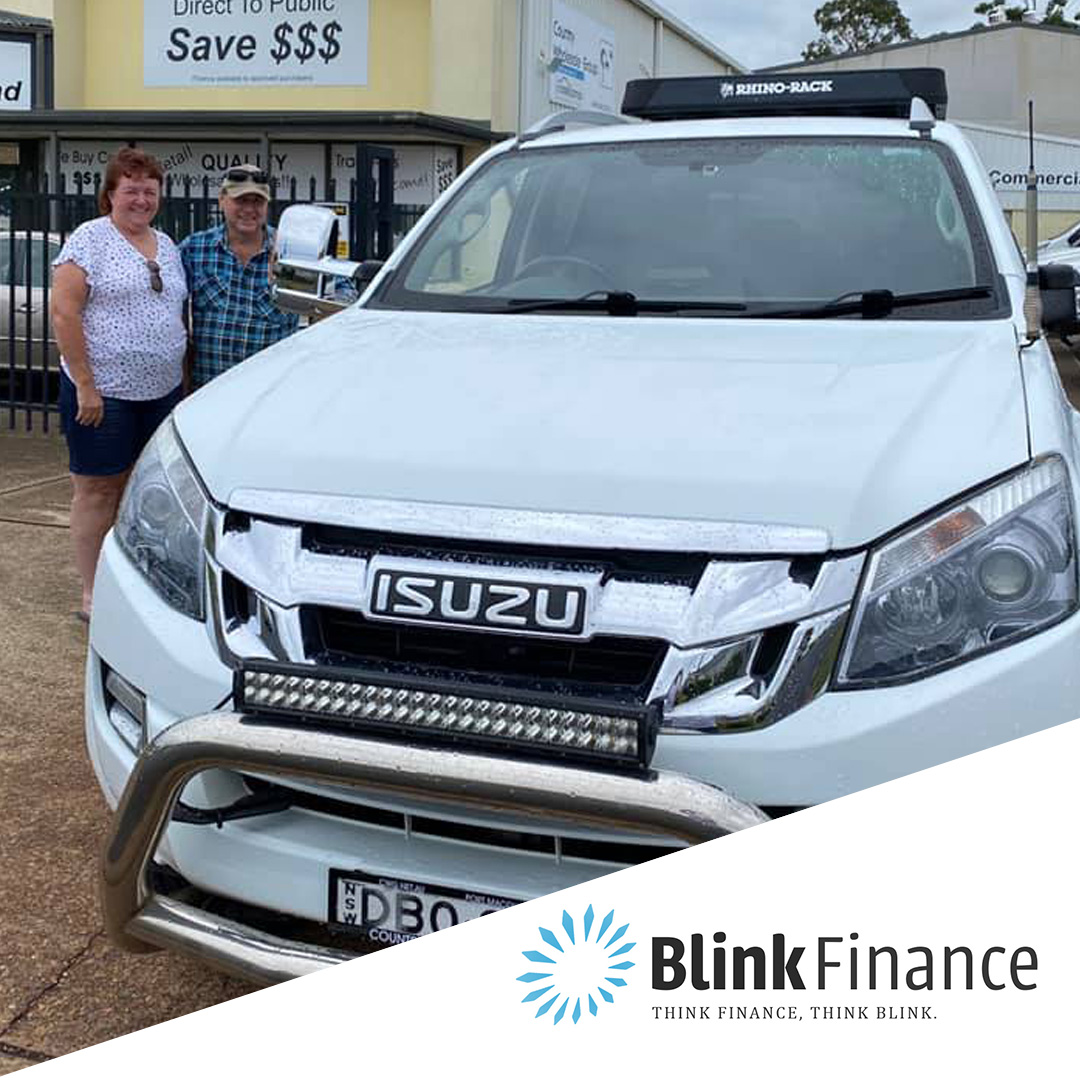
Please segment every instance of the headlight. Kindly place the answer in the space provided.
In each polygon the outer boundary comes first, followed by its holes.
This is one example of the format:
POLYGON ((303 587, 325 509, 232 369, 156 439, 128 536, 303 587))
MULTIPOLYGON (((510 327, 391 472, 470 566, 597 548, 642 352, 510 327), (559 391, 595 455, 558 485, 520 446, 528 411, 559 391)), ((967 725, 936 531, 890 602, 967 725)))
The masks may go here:
POLYGON ((200 621, 204 616, 203 591, 204 567, 203 535, 208 505, 207 499, 180 445, 170 420, 161 426, 138 460, 128 484, 118 512, 114 534, 120 545, 166 602, 182 613, 200 621))
POLYGON ((854 687, 901 682, 930 673, 1006 645, 1053 624, 1077 609, 1077 574, 1072 501, 1063 459, 1055 456, 1041 460, 881 546, 872 553, 841 662, 837 686, 854 687))

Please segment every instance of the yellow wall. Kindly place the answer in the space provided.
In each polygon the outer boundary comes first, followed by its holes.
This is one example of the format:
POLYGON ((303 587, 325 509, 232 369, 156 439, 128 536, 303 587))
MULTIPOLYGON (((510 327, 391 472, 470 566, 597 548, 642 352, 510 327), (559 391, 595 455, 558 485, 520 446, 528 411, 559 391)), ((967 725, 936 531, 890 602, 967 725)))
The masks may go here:
POLYGON ((146 88, 143 84, 143 0, 55 0, 54 22, 57 56, 57 107, 97 109, 220 110, 429 110, 430 88, 430 0, 370 0, 367 88, 331 87, 234 88, 200 87, 146 88), (68 58, 68 44, 81 39, 85 41, 82 73, 72 64, 62 71, 61 56, 68 58), (81 100, 74 100, 76 83, 82 81, 81 100), (85 34, 79 24, 85 9, 85 34))
POLYGON ((33 17, 51 19, 53 16, 54 0, 6 0, 2 5, 3 10, 33 17))
POLYGON ((495 24, 495 0, 430 0, 431 32, 430 44, 431 100, 429 111, 437 114, 477 120, 491 120, 493 108, 492 95, 495 24))
POLYGON ((76 109, 82 107, 85 97, 85 0, 55 0, 51 16, 54 21, 54 101, 56 109, 76 109))
POLYGON ((517 3, 501 3, 496 0, 493 45, 493 110, 490 118, 491 126, 498 131, 508 132, 516 130, 518 123, 520 90, 519 69, 520 53, 519 40, 523 29, 519 22, 519 9, 517 3))

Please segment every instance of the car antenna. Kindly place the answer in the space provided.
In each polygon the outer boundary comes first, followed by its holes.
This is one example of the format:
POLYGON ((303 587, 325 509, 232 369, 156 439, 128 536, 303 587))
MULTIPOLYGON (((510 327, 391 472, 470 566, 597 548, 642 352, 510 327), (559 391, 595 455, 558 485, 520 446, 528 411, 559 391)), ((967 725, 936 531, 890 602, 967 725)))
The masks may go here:
POLYGON ((1038 227, 1038 178, 1035 167, 1035 149, 1033 115, 1033 102, 1029 99, 1028 106, 1029 168, 1027 178, 1026 232, 1027 246, 1026 251, 1029 271, 1037 265, 1038 227))
POLYGON ((1024 307, 1028 344, 1036 341, 1041 335, 1041 301, 1038 278, 1038 178, 1035 166, 1035 148, 1033 114, 1033 101, 1029 99, 1028 106, 1029 165, 1026 188, 1026 258, 1027 284, 1024 307))

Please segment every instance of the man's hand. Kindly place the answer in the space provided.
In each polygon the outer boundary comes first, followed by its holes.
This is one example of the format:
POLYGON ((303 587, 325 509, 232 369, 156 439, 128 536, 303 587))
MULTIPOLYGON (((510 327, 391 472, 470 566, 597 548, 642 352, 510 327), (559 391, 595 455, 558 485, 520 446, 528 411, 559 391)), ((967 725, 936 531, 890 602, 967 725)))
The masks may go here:
POLYGON ((100 426, 104 418, 104 400, 94 384, 84 385, 76 385, 78 411, 75 420, 82 425, 94 427, 100 426))

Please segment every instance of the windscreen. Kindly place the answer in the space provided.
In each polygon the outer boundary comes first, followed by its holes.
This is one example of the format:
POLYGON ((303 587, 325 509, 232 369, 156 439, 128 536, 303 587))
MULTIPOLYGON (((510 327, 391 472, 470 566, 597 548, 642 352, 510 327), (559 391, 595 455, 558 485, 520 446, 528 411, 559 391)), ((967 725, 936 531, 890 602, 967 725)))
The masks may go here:
MULTIPOLYGON (((552 148, 528 147, 496 158, 466 185, 414 249, 380 295, 379 305, 442 310, 512 310, 526 300, 568 299, 623 291, 642 301, 726 303, 753 311, 826 303, 844 295, 876 289, 902 294, 971 288, 996 281, 991 255, 968 189, 947 148, 924 139, 768 138, 651 141, 552 148)), ((934 308, 933 318, 968 317, 996 309, 996 295, 934 308)), ((896 313, 897 317, 927 317, 917 307, 896 313)))

